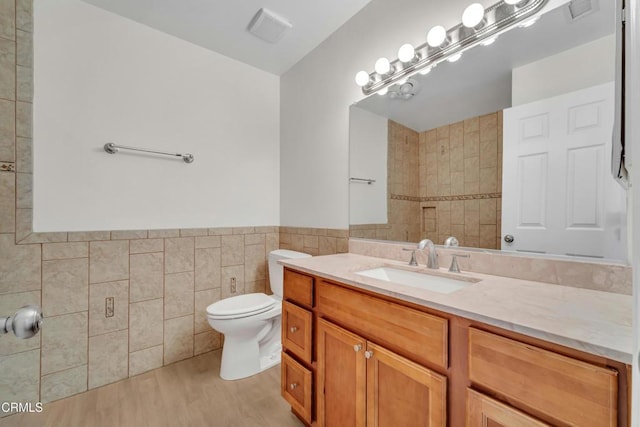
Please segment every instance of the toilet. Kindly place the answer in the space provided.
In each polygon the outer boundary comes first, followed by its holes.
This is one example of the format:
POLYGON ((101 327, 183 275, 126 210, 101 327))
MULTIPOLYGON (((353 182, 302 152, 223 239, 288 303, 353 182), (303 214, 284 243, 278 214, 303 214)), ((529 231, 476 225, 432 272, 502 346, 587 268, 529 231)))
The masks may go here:
POLYGON ((207 307, 207 319, 212 328, 224 334, 224 341, 220 372, 221 378, 227 380, 236 380, 254 375, 280 363, 281 353, 281 321, 283 290, 283 266, 277 263, 281 259, 293 259, 310 257, 311 255, 294 251, 281 249, 270 252, 268 256, 268 269, 271 288, 274 294, 255 293, 236 296, 213 303, 207 307))

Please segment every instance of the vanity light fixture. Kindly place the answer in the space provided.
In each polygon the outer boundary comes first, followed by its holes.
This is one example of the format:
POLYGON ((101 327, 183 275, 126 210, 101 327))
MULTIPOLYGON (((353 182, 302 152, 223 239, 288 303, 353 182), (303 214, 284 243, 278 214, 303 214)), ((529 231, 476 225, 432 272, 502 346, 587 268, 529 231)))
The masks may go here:
POLYGON ((448 44, 449 40, 447 40, 447 33, 446 29, 442 26, 437 25, 430 29, 427 35, 427 41, 428 45, 434 48, 443 48, 448 44))
POLYGON ((415 60, 416 59, 416 55, 415 48, 410 44, 408 43, 401 46, 398 52, 398 59, 403 63, 409 63, 415 60))
POLYGON ((474 28, 479 29, 483 24, 485 20, 484 16, 485 10, 481 3, 473 3, 466 8, 463 13, 462 18, 462 23, 465 27, 470 28, 474 28))
POLYGON ((538 21, 538 17, 535 17, 519 25, 520 28, 527 28, 533 25, 538 21))
POLYGON ((387 58, 381 57, 376 62, 374 68, 376 72, 380 75, 387 75, 391 71, 391 67, 390 62, 387 58))
POLYGON ((444 61, 454 62, 460 59, 463 52, 478 45, 488 46, 494 42, 500 34, 515 26, 527 27, 538 21, 536 15, 550 0, 501 0, 486 9, 479 3, 473 3, 464 10, 461 23, 447 30, 441 26, 435 26, 428 31, 425 43, 415 47, 410 44, 403 44, 398 51, 398 59, 391 61, 383 57, 377 60, 374 67, 375 72, 360 71, 356 75, 356 83, 362 87, 362 92, 366 95, 377 93, 382 95, 388 93, 384 89, 394 85, 400 85, 416 74, 427 74, 435 66, 444 61))
POLYGON ((356 84, 359 86, 364 86, 369 83, 370 79, 370 78, 369 74, 365 71, 360 71, 356 74, 355 78, 356 84))
MULTIPOLYGON (((482 46, 489 46, 496 42, 498 38, 498 36, 496 36, 491 38, 490 38, 486 40, 481 43, 482 46)), ((368 74, 367 77, 368 79, 368 74)))

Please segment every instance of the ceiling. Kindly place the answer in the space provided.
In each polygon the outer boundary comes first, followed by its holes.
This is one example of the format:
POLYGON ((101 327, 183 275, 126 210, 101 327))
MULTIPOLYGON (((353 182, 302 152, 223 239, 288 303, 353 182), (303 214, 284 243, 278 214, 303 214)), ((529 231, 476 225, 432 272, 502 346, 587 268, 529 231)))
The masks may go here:
POLYGON ((566 5, 547 13, 530 28, 515 28, 500 36, 496 42, 488 47, 478 46, 464 53, 462 59, 455 63, 441 63, 426 76, 417 75, 413 77, 419 87, 417 94, 407 101, 374 94, 360 101, 356 106, 393 120, 419 132, 465 119, 511 107, 512 69, 547 57, 614 33, 614 1, 600 0, 596 11, 574 21, 570 19, 566 5))
POLYGON ((83 0, 86 2, 135 21, 274 74, 281 75, 311 51, 367 4, 371 0, 333 0, 311 1, 289 0, 238 0, 234 1, 212 0, 83 0), (294 26, 279 43, 273 44, 263 41, 247 31, 248 24, 259 9, 264 7, 287 19, 294 26))

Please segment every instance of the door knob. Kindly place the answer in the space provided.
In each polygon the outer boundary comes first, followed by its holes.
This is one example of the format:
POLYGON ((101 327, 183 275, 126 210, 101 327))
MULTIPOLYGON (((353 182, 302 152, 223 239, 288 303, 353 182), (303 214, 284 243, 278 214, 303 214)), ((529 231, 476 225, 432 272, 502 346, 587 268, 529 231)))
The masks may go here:
POLYGON ((507 243, 513 243, 515 239, 514 240, 514 236, 508 234, 504 236, 504 241, 507 243))

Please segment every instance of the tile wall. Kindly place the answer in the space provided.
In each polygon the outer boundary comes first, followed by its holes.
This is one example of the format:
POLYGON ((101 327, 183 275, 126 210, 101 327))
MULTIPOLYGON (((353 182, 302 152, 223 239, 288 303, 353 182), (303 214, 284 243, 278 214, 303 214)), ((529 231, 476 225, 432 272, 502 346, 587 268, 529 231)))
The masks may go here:
POLYGON ((0 338, 0 401, 49 402, 113 382, 220 347, 222 337, 208 326, 205 315, 206 306, 220 299, 244 293, 269 291, 266 256, 280 245, 280 231, 287 242, 282 246, 315 254, 347 252, 347 230, 290 229, 273 226, 261 227, 38 233, 32 232, 32 157, 31 122, 33 91, 32 65, 32 0, 0 0, 0 315, 9 316, 26 303, 42 305, 45 321, 41 333, 33 339, 21 340, 9 335, 0 338), (105 317, 105 298, 114 298, 113 317, 105 317), (231 278, 236 278, 236 290, 231 289, 231 278))
POLYGON ((420 166, 420 192, 422 213, 426 215, 430 213, 431 217, 422 221, 424 231, 426 223, 430 225, 427 237, 442 244, 449 235, 457 236, 461 246, 500 249, 502 173, 502 112, 499 111, 420 133, 420 159, 426 159, 420 166))
POLYGON ((349 231, 344 229, 307 228, 291 227, 280 227, 280 232, 279 236, 281 249, 287 249, 307 253, 314 256, 319 255, 328 255, 338 253, 344 253, 348 252, 348 239, 349 231))
POLYGON ((500 111, 422 132, 418 132, 389 120, 388 169, 388 224, 371 224, 351 226, 351 236, 355 237, 414 242, 426 237, 441 245, 450 234, 456 236, 462 246, 500 249, 502 166, 502 112, 500 111))

